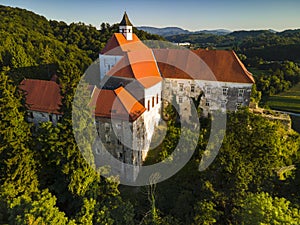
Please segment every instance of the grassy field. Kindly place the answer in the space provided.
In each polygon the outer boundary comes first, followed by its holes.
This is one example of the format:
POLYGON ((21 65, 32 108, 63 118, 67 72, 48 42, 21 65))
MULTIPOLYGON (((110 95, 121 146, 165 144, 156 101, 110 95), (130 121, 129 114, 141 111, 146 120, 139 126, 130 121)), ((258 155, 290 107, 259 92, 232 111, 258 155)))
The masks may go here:
POLYGON ((297 85, 287 91, 274 96, 270 96, 267 100, 266 105, 267 105, 272 109, 280 110, 283 111, 287 111, 291 112, 300 113, 300 83, 297 84, 297 85))

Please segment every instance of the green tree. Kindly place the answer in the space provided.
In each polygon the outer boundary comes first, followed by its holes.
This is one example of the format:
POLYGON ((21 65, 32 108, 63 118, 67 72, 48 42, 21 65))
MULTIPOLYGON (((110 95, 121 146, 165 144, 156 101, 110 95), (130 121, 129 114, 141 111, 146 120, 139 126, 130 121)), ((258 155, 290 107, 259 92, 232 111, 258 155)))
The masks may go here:
POLYGON ((240 224, 250 225, 257 224, 272 224, 276 225, 285 224, 292 224, 296 225, 300 223, 300 214, 299 209, 293 207, 290 202, 283 198, 273 197, 267 193, 263 192, 258 194, 249 193, 244 200, 241 205, 241 209, 238 215, 240 219, 240 224))
POLYGON ((0 189, 1 203, 4 217, 8 218, 5 205, 7 206, 13 198, 21 195, 25 195, 29 196, 38 191, 38 181, 36 171, 36 165, 33 153, 29 147, 32 140, 30 130, 30 126, 24 121, 25 113, 22 103, 22 96, 20 92, 4 72, 0 72, 0 156, 1 160, 0 167, 0 189))

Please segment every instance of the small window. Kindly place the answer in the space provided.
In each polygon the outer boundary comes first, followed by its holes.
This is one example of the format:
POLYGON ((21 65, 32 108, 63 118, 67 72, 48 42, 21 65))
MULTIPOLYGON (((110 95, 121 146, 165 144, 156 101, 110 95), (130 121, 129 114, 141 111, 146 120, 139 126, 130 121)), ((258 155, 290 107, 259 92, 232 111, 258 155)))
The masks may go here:
POLYGON ((152 109, 154 107, 155 103, 155 97, 153 95, 152 100, 152 109))
POLYGON ((121 136, 118 136, 117 142, 119 146, 120 145, 122 144, 121 140, 121 136))
POLYGON ((148 100, 147 104, 148 102, 147 106, 148 112, 150 109, 150 100, 148 100))
POLYGON ((182 93, 183 89, 184 85, 185 84, 181 83, 179 85, 179 91, 181 91, 182 93))
POLYGON ((182 103, 183 101, 183 99, 180 95, 179 99, 179 103, 182 103))
POLYGON ((243 105, 241 103, 237 103, 236 106, 236 110, 237 110, 243 105))
POLYGON ((110 143, 111 141, 111 139, 109 135, 107 133, 105 136, 106 143, 110 143))
POLYGON ((238 89, 238 97, 243 97, 244 95, 245 90, 243 89, 238 89))
POLYGON ((223 95, 226 96, 228 95, 228 88, 224 87, 222 90, 223 95))
POLYGON ((210 102, 207 98, 206 101, 205 105, 209 107, 210 106, 210 102))
POLYGON ((206 94, 211 94, 211 86, 207 86, 206 89, 206 94))
POLYGON ((51 114, 49 114, 49 121, 52 122, 53 122, 53 118, 51 114))
POLYGON ((222 101, 221 102, 221 108, 226 108, 226 101, 224 100, 222 101))
POLYGON ((119 159, 123 159, 123 153, 120 152, 119 155, 119 159))
POLYGON ((110 132, 110 124, 109 123, 105 123, 105 130, 106 132, 110 132))
POLYGON ((156 104, 158 104, 159 100, 159 95, 157 93, 156 98, 156 104))
POLYGON ((191 92, 195 92, 195 85, 193 83, 191 86, 191 92))

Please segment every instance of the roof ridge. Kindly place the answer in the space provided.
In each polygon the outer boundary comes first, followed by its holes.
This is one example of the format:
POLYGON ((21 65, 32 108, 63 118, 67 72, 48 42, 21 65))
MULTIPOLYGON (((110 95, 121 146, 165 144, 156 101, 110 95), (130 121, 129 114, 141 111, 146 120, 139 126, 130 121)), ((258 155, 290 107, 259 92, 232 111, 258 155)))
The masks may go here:
POLYGON ((231 50, 231 52, 234 56, 234 58, 240 65, 242 69, 248 80, 254 83, 255 83, 255 81, 252 75, 252 73, 247 70, 245 66, 234 51, 235 50, 231 50))

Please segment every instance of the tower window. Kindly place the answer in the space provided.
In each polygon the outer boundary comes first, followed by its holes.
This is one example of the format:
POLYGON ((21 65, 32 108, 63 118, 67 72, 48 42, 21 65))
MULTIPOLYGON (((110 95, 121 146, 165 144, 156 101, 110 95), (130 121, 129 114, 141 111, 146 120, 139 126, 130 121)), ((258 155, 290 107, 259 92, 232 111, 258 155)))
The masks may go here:
POLYGON ((226 100, 222 100, 221 103, 221 108, 226 108, 226 100))
POLYGON ((157 93, 156 98, 156 104, 158 104, 159 100, 159 95, 157 93))
POLYGON ((150 100, 148 100, 147 105, 148 112, 150 109, 150 100))
POLYGON ((180 95, 179 99, 179 103, 182 103, 183 101, 183 99, 180 95))
POLYGON ((153 95, 152 100, 152 107, 154 107, 155 101, 155 97, 153 95))

